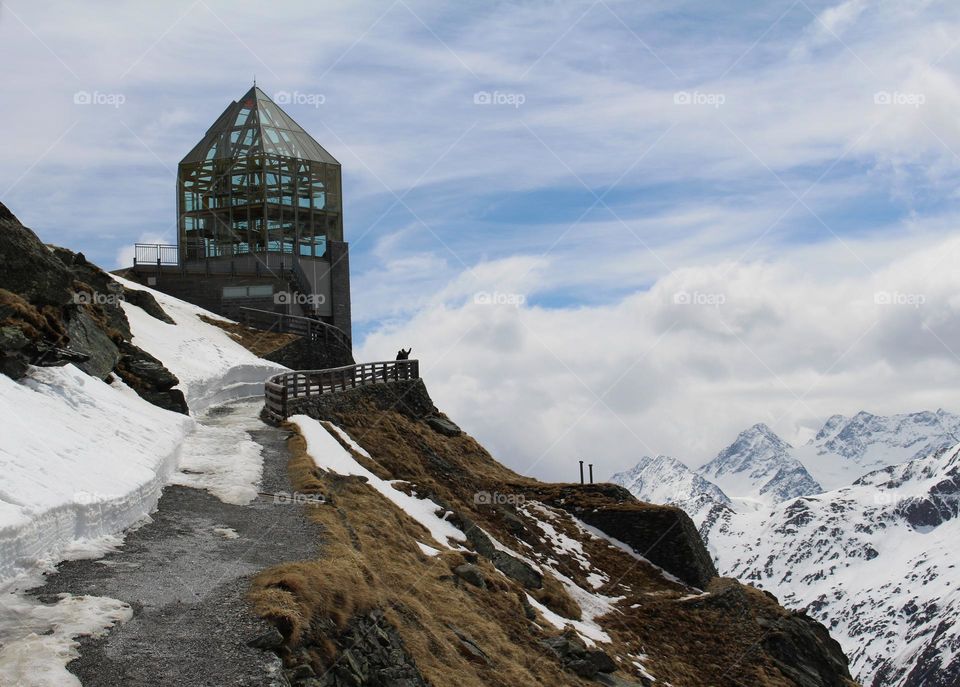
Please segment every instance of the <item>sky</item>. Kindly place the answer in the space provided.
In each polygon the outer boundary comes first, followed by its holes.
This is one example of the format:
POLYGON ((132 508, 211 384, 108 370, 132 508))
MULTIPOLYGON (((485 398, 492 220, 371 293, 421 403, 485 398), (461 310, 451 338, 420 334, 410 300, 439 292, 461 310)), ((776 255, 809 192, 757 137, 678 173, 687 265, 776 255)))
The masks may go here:
POLYGON ((226 106, 256 82, 343 164, 346 241, 350 241, 355 351, 358 361, 392 358, 399 347, 412 347, 435 403, 507 465, 523 473, 551 480, 575 480, 578 458, 594 464, 600 480, 648 455, 668 454, 695 466, 706 462, 745 428, 763 421, 791 443, 804 443, 830 415, 960 409, 955 390, 960 363, 960 291, 957 181, 960 176, 960 4, 927 0, 556 2, 287 2, 54 3, 16 0, 0 5, 0 48, 6 66, 0 112, 6 143, 0 165, 0 200, 46 241, 72 247, 106 268, 128 266, 134 242, 175 242, 175 166, 226 106))

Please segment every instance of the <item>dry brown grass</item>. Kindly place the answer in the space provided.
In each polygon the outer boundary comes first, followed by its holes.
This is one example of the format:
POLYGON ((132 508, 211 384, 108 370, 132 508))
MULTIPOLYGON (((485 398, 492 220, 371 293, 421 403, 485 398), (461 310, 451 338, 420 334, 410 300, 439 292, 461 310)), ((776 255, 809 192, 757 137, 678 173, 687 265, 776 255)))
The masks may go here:
MULTIPOLYGON (((763 633, 755 618, 785 612, 760 592, 734 583, 716 582, 709 591, 716 596, 730 584, 741 591, 741 607, 683 599, 691 591, 603 540, 585 536, 568 512, 536 504, 570 497, 589 507, 623 506, 616 494, 601 486, 548 485, 520 476, 499 464, 470 436, 445 437, 404 414, 361 407, 335 417, 336 423, 373 455, 375 461, 352 455, 379 477, 409 481, 416 492, 463 514, 506 545, 541 563, 546 573, 542 590, 524 590, 481 557, 476 563, 488 581, 486 590, 458 582, 450 571, 465 560, 463 554, 450 550, 430 559, 421 552, 414 541, 434 545, 423 528, 361 480, 330 476, 316 469, 299 435, 291 440, 290 474, 298 491, 319 491, 332 498, 332 505, 311 507, 311 515, 326 531, 321 560, 286 570, 265 571, 254 586, 253 597, 261 612, 284 623, 291 640, 310 638, 320 646, 317 669, 329 662, 330 647, 322 639, 325 623, 342 623, 345 615, 334 610, 338 600, 347 609, 381 608, 400 633, 406 647, 427 680, 435 686, 477 687, 489 685, 592 685, 563 670, 555 657, 538 644, 543 637, 560 633, 541 620, 535 623, 526 620, 522 595, 529 593, 563 617, 581 618, 581 610, 564 586, 548 572, 551 567, 584 589, 593 589, 579 557, 550 545, 536 521, 547 521, 559 532, 580 543, 593 571, 602 570, 607 578, 597 593, 620 598, 611 613, 597 620, 613 640, 600 646, 632 677, 631 657, 645 654, 644 664, 660 681, 687 687, 785 686, 791 684, 760 649, 763 633), (525 506, 505 509, 474 504, 473 494, 482 490, 520 494, 528 498, 525 506), (490 658, 490 665, 478 665, 465 657, 451 625, 461 628, 490 658), (297 572, 296 583, 275 584, 297 572)), ((630 508, 651 508, 639 503, 630 508)))
POLYGON ((256 329, 232 322, 227 322, 201 315, 200 319, 207 323, 218 327, 227 332, 229 336, 256 355, 261 357, 269 354, 297 340, 299 338, 296 334, 274 332, 256 329))
POLYGON ((38 309, 19 295, 5 289, 0 289, 0 306, 9 312, 0 323, 0 325, 14 325, 20 328, 28 338, 34 341, 47 340, 52 340, 57 343, 66 341, 67 335, 62 322, 62 314, 58 309, 48 305, 38 309))
POLYGON ((258 614, 275 622, 292 647, 310 641, 323 648, 317 653, 321 668, 329 662, 329 637, 324 642, 323 629, 331 623, 340 628, 352 614, 379 607, 397 630, 424 677, 436 687, 485 687, 489 685, 584 685, 588 684, 562 671, 555 659, 536 644, 543 634, 526 619, 518 585, 499 574, 488 561, 477 561, 488 583, 485 590, 458 581, 451 571, 466 560, 460 552, 446 551, 435 557, 425 556, 414 542, 434 543, 420 525, 361 480, 334 478, 316 470, 312 459, 305 452, 305 441, 298 434, 289 441, 292 455, 288 470, 297 491, 320 491, 332 499, 331 505, 310 506, 310 515, 325 531, 319 560, 278 566, 257 575, 249 596, 258 614), (491 658, 488 665, 477 665, 465 655, 451 625, 464 631, 491 658))

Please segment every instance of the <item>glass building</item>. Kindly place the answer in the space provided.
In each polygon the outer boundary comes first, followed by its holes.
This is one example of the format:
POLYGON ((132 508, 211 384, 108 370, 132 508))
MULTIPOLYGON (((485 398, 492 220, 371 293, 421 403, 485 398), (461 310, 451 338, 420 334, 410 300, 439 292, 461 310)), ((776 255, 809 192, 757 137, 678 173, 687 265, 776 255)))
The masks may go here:
POLYGON ((178 167, 179 256, 181 264, 221 257, 257 256, 267 253, 291 255, 287 265, 305 258, 327 257, 328 241, 343 242, 341 165, 262 91, 254 85, 240 100, 228 106, 197 145, 183 158, 178 167))

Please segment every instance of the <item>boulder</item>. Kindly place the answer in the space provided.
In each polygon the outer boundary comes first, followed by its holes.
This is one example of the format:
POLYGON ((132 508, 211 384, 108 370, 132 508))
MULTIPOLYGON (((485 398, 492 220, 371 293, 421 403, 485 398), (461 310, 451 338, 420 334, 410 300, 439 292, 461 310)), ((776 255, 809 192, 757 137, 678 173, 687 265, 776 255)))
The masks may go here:
POLYGON ((87 360, 78 364, 78 367, 86 373, 100 379, 105 379, 115 368, 120 359, 120 352, 117 346, 90 315, 84 309, 77 309, 71 314, 67 324, 67 329, 70 339, 70 348, 75 351, 83 353, 88 356, 87 360))
POLYGON ((451 437, 462 435, 462 430, 454 423, 447 418, 435 415, 426 417, 424 422, 435 431, 443 435, 451 437))
POLYGON ((679 508, 635 503, 605 507, 577 512, 577 517, 615 539, 628 545, 637 553, 689 585, 703 589, 718 575, 715 566, 691 518, 679 508))
POLYGON ((123 293, 124 299, 128 302, 139 307, 149 314, 157 319, 170 324, 177 324, 163 309, 157 301, 154 295, 148 291, 133 289, 123 287, 123 293))
POLYGON ((543 587, 543 581, 542 574, 525 562, 500 549, 496 548, 488 536, 471 520, 460 513, 456 513, 449 519, 458 526, 464 533, 468 541, 477 553, 492 562, 495 567, 508 577, 518 582, 528 589, 539 589, 543 587))
POLYGON ((459 578, 472 585, 481 588, 486 588, 486 581, 482 572, 478 566, 467 563, 458 566, 453 570, 454 574, 459 578))
POLYGON ((0 266, 0 287, 20 295, 35 306, 52 305, 59 306, 67 303, 71 300, 73 277, 70 271, 31 230, 23 226, 4 205, 0 203, 0 266))
POLYGON ((566 631, 562 635, 551 637, 541 640, 541 644, 552 652, 560 661, 566 669, 584 678, 596 678, 600 673, 605 674, 615 672, 617 667, 614 661, 604 651, 597 649, 589 649, 578 635, 571 631, 566 631))
POLYGON ((163 365, 161 361, 129 342, 123 341, 119 347, 121 357, 116 369, 123 381, 133 388, 142 398, 162 408, 185 414, 190 413, 182 390, 172 388, 179 384, 179 379, 163 365))

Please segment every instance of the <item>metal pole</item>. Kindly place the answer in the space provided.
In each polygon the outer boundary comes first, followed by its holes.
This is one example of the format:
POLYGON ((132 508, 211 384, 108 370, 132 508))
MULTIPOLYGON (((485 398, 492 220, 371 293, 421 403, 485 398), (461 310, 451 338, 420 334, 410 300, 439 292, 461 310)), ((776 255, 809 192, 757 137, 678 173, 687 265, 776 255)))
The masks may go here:
POLYGON ((589 476, 590 484, 594 484, 593 477, 593 464, 589 464, 589 476))
POLYGON ((584 472, 583 465, 584 467, 584 462, 583 460, 579 460, 580 482, 582 486, 584 483, 584 472))

